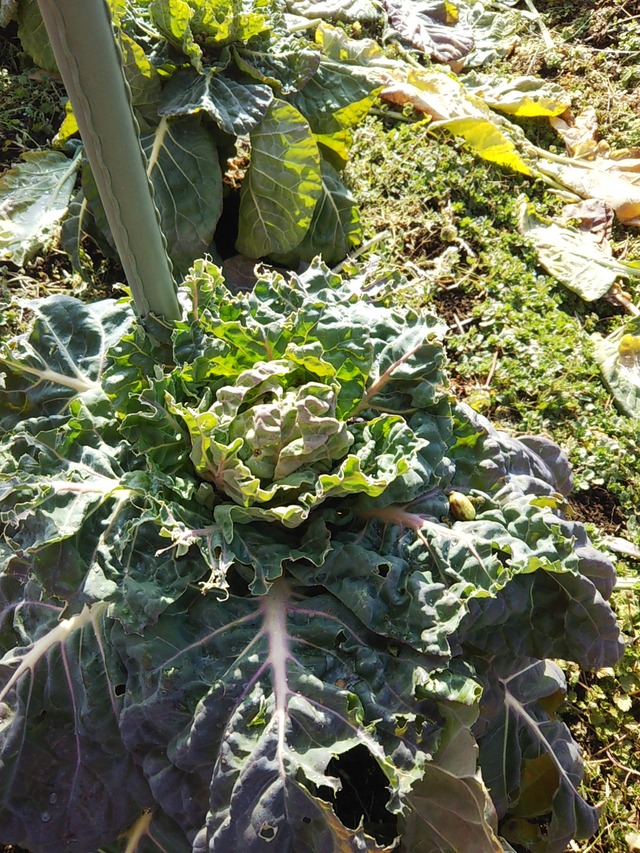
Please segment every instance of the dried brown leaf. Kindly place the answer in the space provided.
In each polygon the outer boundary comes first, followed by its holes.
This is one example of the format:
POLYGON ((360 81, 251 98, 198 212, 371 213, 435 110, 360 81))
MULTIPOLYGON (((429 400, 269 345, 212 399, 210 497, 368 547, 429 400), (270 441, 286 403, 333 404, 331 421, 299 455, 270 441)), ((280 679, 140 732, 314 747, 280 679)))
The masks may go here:
POLYGON ((609 241, 611 236, 614 217, 614 211, 606 202, 596 199, 587 199, 578 203, 565 205, 558 220, 560 224, 565 225, 571 222, 579 221, 578 227, 580 231, 590 236, 600 248, 606 256, 612 256, 612 250, 609 241))
POLYGON ((597 141, 598 125, 597 116, 594 107, 588 107, 575 117, 571 111, 567 110, 559 116, 550 118, 549 120, 553 128, 557 131, 564 141, 568 154, 577 157, 590 157, 602 152, 597 141))

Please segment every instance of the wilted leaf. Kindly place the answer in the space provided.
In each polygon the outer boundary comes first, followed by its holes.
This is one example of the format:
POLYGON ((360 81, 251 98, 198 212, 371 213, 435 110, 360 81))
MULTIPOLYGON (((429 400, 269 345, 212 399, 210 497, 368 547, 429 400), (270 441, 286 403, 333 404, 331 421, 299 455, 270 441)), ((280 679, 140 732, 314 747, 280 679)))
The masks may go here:
POLYGON ((595 357, 600 367, 605 383, 611 391, 617 403, 624 412, 633 417, 640 418, 640 323, 635 318, 606 338, 594 337, 595 357))
POLYGON ((570 97, 561 86, 551 81, 545 81, 535 77, 518 77, 507 79, 492 75, 469 73, 462 78, 462 84, 467 91, 474 96, 480 98, 491 108, 507 114, 519 117, 556 116, 565 112, 571 101, 570 97))
POLYGON ((286 0, 286 9, 293 14, 313 19, 353 22, 353 21, 370 22, 378 20, 381 16, 376 3, 371 0, 286 0))
POLYGON ((619 277, 640 277, 640 267, 620 263, 610 257, 588 233, 572 227, 559 225, 534 213, 523 199, 520 208, 519 225, 521 233, 533 242, 540 262, 544 268, 566 286, 587 301, 593 301, 605 295, 619 277))
POLYGON ((640 547, 632 542, 622 537, 612 537, 607 539, 607 545, 610 549, 633 559, 640 559, 640 547))
POLYGON ((594 106, 588 106, 575 117, 569 110, 559 116, 550 118, 550 124, 557 131, 564 141, 569 155, 578 157, 592 156, 597 152, 598 146, 596 140, 598 129, 598 120, 594 106))
POLYGON ((264 257, 272 252, 285 253, 295 248, 302 240, 310 225, 316 205, 322 193, 322 181, 318 148, 308 124, 295 107, 275 98, 264 119, 251 135, 251 162, 241 189, 237 250, 241 253, 254 258, 264 257))
POLYGON ((0 180, 0 257, 19 266, 34 257, 38 250, 52 238, 61 219, 65 215, 74 186, 80 161, 78 157, 71 160, 61 153, 50 151, 34 151, 23 154, 22 161, 4 174, 0 180))
POLYGON ((585 199, 595 198, 607 203, 614 211, 619 220, 628 225, 640 225, 640 188, 620 171, 616 170, 614 161, 598 158, 591 161, 577 161, 574 166, 569 160, 564 163, 539 160, 536 166, 540 171, 551 176, 560 184, 585 199))
POLYGON ((564 205, 558 221, 563 225, 575 220, 579 221, 579 230, 592 238, 608 258, 612 255, 612 249, 609 240, 611 236, 614 217, 614 213, 607 203, 596 199, 588 199, 579 203, 564 205))
POLYGON ((523 174, 531 175, 532 171, 529 165, 520 154, 510 134, 492 121, 490 117, 465 117, 450 119, 438 124, 453 134, 463 138, 467 147, 484 159, 523 174))
POLYGON ((413 69, 402 75, 392 75, 396 78, 381 91, 382 100, 399 105, 409 104, 418 111, 429 115, 436 121, 473 116, 479 119, 483 118, 483 112, 469 97, 460 83, 455 77, 435 71, 417 71, 413 69))

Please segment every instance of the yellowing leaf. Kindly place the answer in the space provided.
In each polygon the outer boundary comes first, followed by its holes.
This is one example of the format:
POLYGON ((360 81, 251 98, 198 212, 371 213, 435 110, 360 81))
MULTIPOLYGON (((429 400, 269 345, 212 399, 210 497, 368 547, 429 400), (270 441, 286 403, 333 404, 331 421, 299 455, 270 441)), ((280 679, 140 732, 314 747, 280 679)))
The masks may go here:
POLYGON ((640 338, 630 334, 625 334, 622 338, 619 345, 619 357, 621 365, 629 369, 637 368, 640 364, 640 338))
POLYGON ((551 117, 565 113, 570 105, 570 97, 558 84, 533 77, 524 76, 506 80, 496 76, 472 73, 464 76, 463 83, 466 90, 475 97, 481 98, 491 108, 510 115, 521 117, 551 117))
POLYGON ((369 113, 370 109, 377 100, 381 87, 374 90, 368 95, 360 100, 334 111, 333 116, 338 122, 342 128, 348 128, 353 127, 360 123, 369 113))
POLYGON ((524 759, 521 780, 521 793, 517 803, 511 810, 514 815, 522 817, 536 817, 551 811, 551 802, 557 790, 559 782, 559 775, 556 763, 551 754, 544 753, 534 759, 524 759))
POLYGON ((353 143, 353 134, 348 130, 344 130, 339 132, 331 134, 314 134, 315 141, 328 149, 337 157, 341 164, 345 165, 348 162, 350 149, 353 143))
POLYGON ((502 825, 501 830, 505 838, 511 842, 524 845, 534 844, 540 841, 541 835, 540 829, 537 825, 522 818, 511 817, 502 825))
POLYGON ((65 108, 65 117, 60 127, 53 140, 54 146, 62 148, 67 141, 79 131, 76 119, 72 109, 70 101, 67 101, 65 108))
POLYGON ((462 137, 468 147, 484 159, 527 175, 532 175, 531 170, 518 151, 513 141, 495 124, 489 118, 477 117, 462 117, 442 122, 441 125, 454 134, 462 137))
POLYGON ((458 22, 459 18, 459 13, 457 7, 452 3, 447 0, 443 3, 445 17, 445 24, 454 24, 458 22))
POLYGON ((405 77, 397 78, 382 90, 381 97, 388 102, 400 105, 410 104, 418 111, 429 115, 437 121, 451 119, 456 117, 483 116, 483 109, 478 107, 465 91, 457 79, 443 72, 423 72, 411 70, 405 77))

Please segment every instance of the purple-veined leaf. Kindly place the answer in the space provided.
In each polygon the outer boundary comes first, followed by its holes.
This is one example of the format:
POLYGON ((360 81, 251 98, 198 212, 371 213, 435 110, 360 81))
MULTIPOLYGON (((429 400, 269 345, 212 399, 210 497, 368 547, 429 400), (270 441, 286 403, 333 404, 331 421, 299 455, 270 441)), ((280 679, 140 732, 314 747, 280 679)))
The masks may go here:
POLYGON ((0 720, 0 781, 3 793, 0 815, 3 840, 45 852, 77 844, 78 849, 96 849, 130 824, 143 806, 149 803, 148 789, 141 774, 123 748, 117 723, 122 700, 118 693, 122 675, 108 638, 109 622, 105 604, 97 603, 65 619, 60 619, 60 607, 43 601, 28 599, 13 607, 14 626, 22 644, 7 650, 1 659, 0 720))
POLYGON ((566 692, 566 683, 560 668, 550 661, 520 659, 515 667, 505 661, 496 661, 483 701, 482 720, 483 729, 480 741, 480 761, 484 779, 489 789, 499 817, 503 819, 511 813, 515 814, 510 833, 507 821, 503 826, 503 832, 510 841, 519 842, 519 821, 525 820, 534 837, 527 838, 527 846, 536 853, 563 853, 571 837, 588 838, 595 832, 597 825, 597 810, 586 803, 579 792, 583 771, 578 749, 567 727, 554 713, 566 692), (548 768, 546 775, 531 779, 531 763, 544 758, 548 768), (539 826, 536 821, 541 807, 543 814, 550 813, 550 824, 539 826), (534 813, 518 806, 521 798, 525 796, 534 813), (537 783, 540 789, 534 798, 530 788, 537 783))
POLYGON ((329 768, 330 761, 357 747, 364 747, 386 776, 390 809, 421 775, 426 756, 417 745, 422 738, 425 746, 438 729, 426 720, 419 723, 410 689, 401 695, 393 692, 410 671, 428 696, 430 659, 396 657, 368 647, 366 630, 330 595, 300 600, 283 580, 258 600, 230 598, 222 604, 207 597, 194 600, 186 613, 182 608, 169 612, 142 638, 122 634, 116 643, 131 675, 127 687, 127 705, 120 722, 127 747, 139 757, 155 797, 167 814, 198 838, 197 849, 244 846, 249 850, 263 850, 265 842, 276 840, 281 851, 379 849, 360 831, 346 832, 331 810, 330 802, 341 785, 329 768), (397 713, 410 725, 403 737, 392 723, 397 713))
POLYGON ((420 4, 412 0, 383 0, 383 5, 388 15, 390 24, 404 40, 422 52, 443 63, 460 61, 473 49, 474 40, 472 31, 462 24, 457 23, 453 27, 442 24, 420 10, 420 4))

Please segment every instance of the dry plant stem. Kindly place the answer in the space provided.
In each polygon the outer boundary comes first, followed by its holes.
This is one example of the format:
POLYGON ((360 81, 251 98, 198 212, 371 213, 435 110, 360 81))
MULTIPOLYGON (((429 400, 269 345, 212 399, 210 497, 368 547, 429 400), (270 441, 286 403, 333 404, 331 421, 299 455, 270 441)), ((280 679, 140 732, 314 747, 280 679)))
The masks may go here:
POLYGON ((634 303, 620 292, 620 291, 613 290, 604 296, 605 300, 615 305, 620 305, 629 313, 633 316, 638 316, 640 313, 640 309, 637 308, 634 303))
POLYGON ((490 387, 496 368, 498 359, 498 351, 496 350, 493 355, 492 363, 486 380, 484 384, 484 388, 487 389, 490 387))
POLYGON ((332 268, 332 272, 338 273, 342 271, 344 264, 357 258, 382 241, 391 236, 391 232, 388 230, 384 230, 366 241, 360 246, 348 255, 347 258, 332 268))
POLYGON ((532 0, 525 0, 525 3, 529 9, 539 28, 545 45, 549 49, 554 49, 555 45, 549 31, 541 17, 540 14, 533 4, 532 0))
POLYGON ((628 774, 633 776, 640 777, 640 772, 628 767, 620 762, 613 756, 608 749, 605 754, 608 758, 614 765, 628 774))

